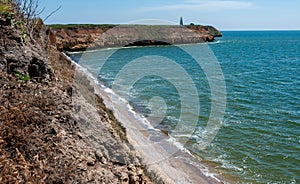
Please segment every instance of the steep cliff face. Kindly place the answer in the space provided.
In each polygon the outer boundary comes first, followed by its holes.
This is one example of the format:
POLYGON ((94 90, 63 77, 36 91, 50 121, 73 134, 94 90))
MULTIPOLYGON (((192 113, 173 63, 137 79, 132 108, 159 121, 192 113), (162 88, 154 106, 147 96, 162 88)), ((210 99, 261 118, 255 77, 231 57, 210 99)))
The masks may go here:
POLYGON ((221 37, 222 33, 212 26, 199 26, 195 25, 187 26, 166 26, 158 25, 154 26, 144 25, 122 25, 118 26, 114 25, 71 25, 69 26, 57 25, 52 27, 52 31, 50 35, 50 39, 52 44, 57 46, 58 50, 65 50, 69 51, 84 50, 88 48, 101 48, 110 47, 133 46, 157 45, 176 44, 184 44, 204 42, 210 42, 214 41, 215 37, 221 37))
POLYGON ((12 25, 10 17, 3 16, 0 11, 0 183, 133 183, 152 183, 146 175, 138 153, 132 149, 126 138, 126 131, 114 117, 111 111, 105 107, 101 98, 95 95, 92 87, 84 75, 78 77, 82 80, 78 84, 73 86, 75 68, 67 58, 53 47, 48 45, 48 37, 53 38, 46 26, 30 37, 25 37, 21 29, 12 25), (93 143, 83 130, 81 125, 87 125, 88 121, 93 125, 97 125, 98 134, 94 136, 93 143), (83 95, 79 95, 78 88, 90 89, 84 91, 87 96, 95 99, 93 106, 83 95), (92 108, 97 115, 97 119, 89 117, 85 112, 90 112, 92 108), (76 114, 73 110, 74 102, 79 99, 81 106, 76 105, 76 114))
POLYGON ((202 37, 203 41, 208 42, 212 42, 217 37, 222 37, 222 33, 219 30, 212 26, 203 26, 192 25, 188 26, 185 26, 189 29, 193 30, 198 34, 203 35, 202 37))

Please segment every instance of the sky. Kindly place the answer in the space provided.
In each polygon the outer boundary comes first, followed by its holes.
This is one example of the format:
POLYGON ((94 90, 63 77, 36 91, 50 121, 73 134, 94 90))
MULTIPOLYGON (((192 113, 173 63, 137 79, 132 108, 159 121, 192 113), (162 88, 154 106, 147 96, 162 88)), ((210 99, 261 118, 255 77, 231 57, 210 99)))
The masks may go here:
POLYGON ((143 20, 160 20, 179 24, 180 17, 182 16, 185 24, 194 23, 204 25, 211 25, 221 30, 300 30, 300 0, 84 0, 40 0, 40 7, 46 7, 41 17, 44 18, 50 13, 58 7, 61 6, 59 11, 46 20, 46 24, 66 24, 77 23, 108 24, 126 24, 134 22, 139 22, 143 20))

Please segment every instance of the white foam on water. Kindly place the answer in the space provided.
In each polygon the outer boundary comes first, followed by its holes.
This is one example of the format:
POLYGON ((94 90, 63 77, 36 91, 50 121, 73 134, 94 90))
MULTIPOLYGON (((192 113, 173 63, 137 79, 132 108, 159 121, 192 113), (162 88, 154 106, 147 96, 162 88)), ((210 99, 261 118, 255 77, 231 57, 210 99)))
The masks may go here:
POLYGON ((104 88, 104 92, 109 93, 110 95, 110 99, 113 103, 114 106, 116 106, 120 107, 125 108, 126 112, 132 117, 133 117, 139 122, 143 123, 144 127, 146 126, 147 129, 156 130, 156 131, 160 131, 159 129, 155 129, 151 124, 149 120, 144 116, 141 114, 136 112, 134 109, 125 98, 122 97, 115 93, 111 88, 105 87, 104 88))
POLYGON ((218 40, 213 42, 209 42, 206 44, 210 45, 213 45, 218 44, 225 43, 225 41, 218 40))
POLYGON ((121 48, 122 47, 113 47, 111 48, 105 48, 95 49, 89 50, 89 49, 82 51, 71 51, 65 52, 68 54, 75 54, 88 53, 92 53, 101 51, 110 50, 117 50, 121 48))
POLYGON ((114 94, 113 90, 112 90, 109 88, 105 88, 104 91, 109 94, 114 94))
POLYGON ((220 178, 219 180, 216 174, 209 171, 209 169, 204 169, 202 170, 201 170, 206 177, 212 178, 219 182, 221 182, 220 178))

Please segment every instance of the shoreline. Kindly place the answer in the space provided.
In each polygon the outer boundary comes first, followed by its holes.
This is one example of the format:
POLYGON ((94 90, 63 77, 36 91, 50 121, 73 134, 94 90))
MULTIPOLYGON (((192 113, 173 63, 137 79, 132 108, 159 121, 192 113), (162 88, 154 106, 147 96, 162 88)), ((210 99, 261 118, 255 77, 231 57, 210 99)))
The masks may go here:
POLYGON ((202 44, 206 45, 215 44, 223 43, 219 40, 218 40, 214 42, 208 42, 190 43, 181 44, 165 45, 157 45, 139 46, 131 46, 121 47, 123 46, 117 47, 108 47, 90 48, 82 50, 76 51, 63 51, 62 53, 66 54, 68 57, 68 54, 86 53, 90 53, 100 51, 110 50, 127 49, 141 48, 150 47, 150 48, 155 47, 177 47, 186 46, 202 44))
POLYGON ((160 178, 159 180, 165 183, 226 183, 224 178, 220 178, 220 176, 216 174, 210 173, 210 168, 204 164, 195 156, 185 149, 179 148, 178 143, 177 144, 171 141, 171 137, 167 138, 167 141, 160 143, 150 141, 149 136, 157 136, 158 133, 163 137, 167 136, 163 132, 155 131, 154 134, 146 130, 145 125, 141 125, 139 121, 141 119, 134 118, 135 115, 126 107, 116 106, 105 89, 99 85, 98 81, 83 67, 74 61, 65 53, 64 54, 76 67, 76 72, 80 72, 88 79, 95 90, 95 94, 101 97, 106 107, 112 110, 114 115, 121 125, 125 127, 128 141, 134 148, 137 151, 141 154, 142 162, 146 165, 147 171, 151 175, 155 175, 155 178, 160 178))

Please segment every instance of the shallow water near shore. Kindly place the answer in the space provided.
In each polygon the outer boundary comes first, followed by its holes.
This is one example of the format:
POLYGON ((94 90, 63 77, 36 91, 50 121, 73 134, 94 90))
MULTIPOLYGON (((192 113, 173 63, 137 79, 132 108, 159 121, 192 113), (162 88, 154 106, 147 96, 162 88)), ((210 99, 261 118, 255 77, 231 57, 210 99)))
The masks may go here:
MULTIPOLYGON (((204 150, 199 149, 199 143, 210 115, 211 105, 211 98, 210 87, 206 76, 203 71, 178 52, 174 46, 131 48, 121 50, 123 57, 115 57, 111 65, 103 65, 114 49, 106 49, 93 52, 70 54, 72 58, 94 75, 99 77, 100 82, 108 88, 112 86, 114 76, 120 69, 120 63, 124 61, 124 57, 151 52, 163 52, 178 58, 195 83, 199 94, 200 113, 190 113, 189 109, 180 105, 180 96, 176 88, 169 82, 157 76, 149 76, 137 81, 128 95, 129 101, 133 111, 149 118, 151 114, 151 105, 161 101, 150 101, 155 96, 160 96, 166 103, 166 107, 162 106, 161 111, 166 110, 166 115, 159 124, 152 125, 154 128, 176 133, 176 127, 182 107, 191 119, 197 116, 198 120, 196 129, 184 146, 212 167, 216 173, 223 173, 233 178, 239 183, 295 183, 300 182, 300 93, 300 31, 272 31, 244 32, 223 32, 223 37, 216 42, 208 44, 217 58, 222 68, 225 79, 227 91, 227 105, 225 117, 222 122, 222 126, 214 140, 209 147, 204 150), (81 57, 83 53, 86 57, 81 57)), ((197 49, 198 45, 184 45, 190 49, 197 49)), ((186 135, 182 134, 176 137, 180 143, 180 136, 185 137, 186 135)), ((186 122, 187 128, 190 123, 186 122)))

